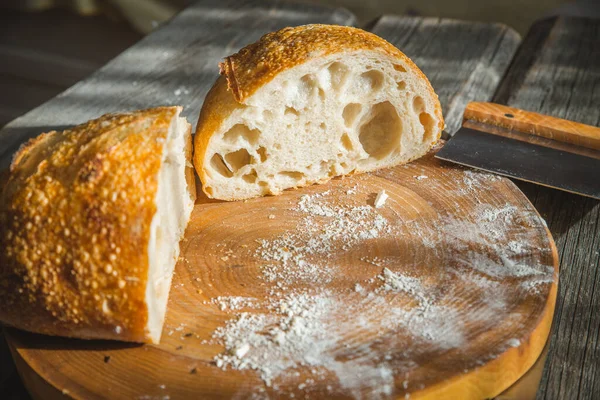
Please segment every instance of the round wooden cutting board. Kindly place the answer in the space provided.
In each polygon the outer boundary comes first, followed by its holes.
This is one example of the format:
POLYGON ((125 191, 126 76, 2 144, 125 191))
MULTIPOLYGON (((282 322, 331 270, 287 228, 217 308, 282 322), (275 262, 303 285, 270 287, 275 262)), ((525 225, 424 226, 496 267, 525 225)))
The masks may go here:
POLYGON ((145 345, 52 338, 7 328, 7 337, 20 371, 34 397, 49 397, 49 390, 76 398, 144 399, 277 398, 447 398, 476 399, 491 398, 506 389, 528 370, 543 349, 549 332, 557 293, 558 263, 555 245, 544 223, 526 197, 507 179, 441 163, 431 154, 415 162, 392 169, 340 179, 276 196, 229 203, 199 197, 181 247, 181 258, 176 267, 161 345, 145 345), (381 207, 373 207, 377 195, 384 190, 389 197, 381 207))

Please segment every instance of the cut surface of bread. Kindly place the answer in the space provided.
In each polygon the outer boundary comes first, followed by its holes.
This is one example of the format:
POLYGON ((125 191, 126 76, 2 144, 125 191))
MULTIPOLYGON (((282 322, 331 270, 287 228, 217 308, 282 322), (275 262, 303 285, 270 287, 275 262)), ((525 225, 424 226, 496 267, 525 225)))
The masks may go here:
POLYGON ((369 171, 408 162, 425 154, 439 138, 444 125, 439 101, 427 79, 411 60, 389 43, 373 34, 355 28, 324 25, 307 25, 271 33, 227 59, 221 66, 222 75, 208 94, 200 114, 195 140, 194 163, 208 197, 229 200, 234 200, 279 193, 283 190, 327 181, 335 176, 369 171))
POLYGON ((179 252, 179 243, 191 214, 195 197, 195 185, 191 159, 191 127, 180 115, 181 107, 161 107, 125 114, 110 114, 62 132, 55 131, 43 134, 24 145, 14 157, 9 176, 0 197, 0 299, 0 322, 37 333, 90 339, 95 338, 157 343, 160 339, 172 274, 179 252))

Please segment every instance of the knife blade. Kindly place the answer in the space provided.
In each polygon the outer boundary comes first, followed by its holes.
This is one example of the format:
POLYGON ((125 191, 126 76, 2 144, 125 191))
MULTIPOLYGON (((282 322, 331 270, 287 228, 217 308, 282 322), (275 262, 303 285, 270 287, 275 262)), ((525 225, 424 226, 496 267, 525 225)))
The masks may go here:
POLYGON ((492 103, 473 102, 468 104, 465 111, 463 125, 436 155, 437 158, 509 177, 542 185, 594 198, 600 199, 600 128, 492 103))

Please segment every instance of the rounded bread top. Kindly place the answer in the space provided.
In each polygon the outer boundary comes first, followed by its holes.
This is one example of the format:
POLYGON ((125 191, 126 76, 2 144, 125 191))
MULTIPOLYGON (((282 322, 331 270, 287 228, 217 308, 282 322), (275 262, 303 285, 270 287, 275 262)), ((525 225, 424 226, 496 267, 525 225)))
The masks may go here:
POLYGON ((410 59, 394 46, 377 35, 358 28, 334 25, 313 24, 294 27, 290 27, 266 34, 257 41, 245 47, 235 54, 225 58, 225 61, 219 64, 221 74, 226 77, 228 85, 236 101, 243 103, 261 87, 270 81, 283 71, 304 63, 311 59, 326 56, 334 53, 367 50, 377 51, 390 56, 399 58, 430 85, 426 77, 410 59))

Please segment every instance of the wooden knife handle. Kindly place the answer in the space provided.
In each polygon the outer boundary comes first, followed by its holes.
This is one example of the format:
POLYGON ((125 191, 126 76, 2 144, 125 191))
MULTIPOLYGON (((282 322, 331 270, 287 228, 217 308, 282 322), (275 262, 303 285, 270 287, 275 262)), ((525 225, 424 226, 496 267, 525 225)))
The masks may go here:
POLYGON ((600 128, 563 119, 553 117, 489 102, 470 102, 465 108, 463 125, 473 122, 493 125, 508 129, 512 131, 517 131, 579 146, 591 149, 600 150, 600 128))

